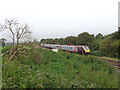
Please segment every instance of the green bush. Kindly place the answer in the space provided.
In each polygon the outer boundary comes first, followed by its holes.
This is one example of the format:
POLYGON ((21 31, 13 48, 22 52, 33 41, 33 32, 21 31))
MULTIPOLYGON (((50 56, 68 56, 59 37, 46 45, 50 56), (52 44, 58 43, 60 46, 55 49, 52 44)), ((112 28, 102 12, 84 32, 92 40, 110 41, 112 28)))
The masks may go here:
POLYGON ((99 50, 94 50, 96 51, 91 51, 90 53, 91 55, 102 56, 106 56, 106 54, 99 50))
POLYGON ((118 58, 119 46, 118 44, 120 43, 120 40, 113 40, 109 38, 108 39, 102 40, 100 43, 100 45, 99 50, 106 56, 118 58))

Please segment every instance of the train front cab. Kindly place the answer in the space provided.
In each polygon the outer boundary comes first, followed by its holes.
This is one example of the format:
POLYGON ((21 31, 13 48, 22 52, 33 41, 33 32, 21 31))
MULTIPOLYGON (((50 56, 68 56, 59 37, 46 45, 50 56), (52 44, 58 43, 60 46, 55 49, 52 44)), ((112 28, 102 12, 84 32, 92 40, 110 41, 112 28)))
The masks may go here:
POLYGON ((90 54, 90 48, 89 50, 88 46, 83 46, 83 48, 85 52, 85 54, 88 54, 86 55, 90 54))
POLYGON ((89 50, 88 46, 78 46, 77 49, 77 53, 82 54, 86 54, 86 55, 90 54, 90 48, 89 50))

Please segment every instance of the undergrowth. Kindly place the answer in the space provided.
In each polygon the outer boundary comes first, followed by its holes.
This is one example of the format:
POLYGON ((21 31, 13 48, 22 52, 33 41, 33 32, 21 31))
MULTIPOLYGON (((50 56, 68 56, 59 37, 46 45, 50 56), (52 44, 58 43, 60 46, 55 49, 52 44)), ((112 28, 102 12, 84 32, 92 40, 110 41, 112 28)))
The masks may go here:
POLYGON ((14 60, 12 61, 8 61, 8 55, 3 56, 2 60, 3 62, 3 69, 2 73, 3 79, 3 88, 16 88, 14 87, 21 88, 117 88, 118 86, 118 76, 114 68, 109 65, 104 61, 97 60, 95 57, 84 55, 80 55, 72 53, 63 52, 61 51, 56 53, 46 49, 45 49, 38 48, 33 51, 26 52, 26 54, 22 54, 14 60))

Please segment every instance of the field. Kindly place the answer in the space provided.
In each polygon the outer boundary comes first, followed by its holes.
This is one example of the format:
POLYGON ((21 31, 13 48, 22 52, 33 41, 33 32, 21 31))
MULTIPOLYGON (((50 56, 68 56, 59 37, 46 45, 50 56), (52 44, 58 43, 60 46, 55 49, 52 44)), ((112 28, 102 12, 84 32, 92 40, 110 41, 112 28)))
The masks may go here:
POLYGON ((36 49, 23 53, 21 53, 13 60, 9 61, 8 59, 9 55, 7 54, 2 57, 3 67, 2 75, 3 83, 3 88, 15 88, 13 87, 22 88, 118 88, 118 75, 115 69, 111 66, 105 61, 102 61, 97 59, 93 56, 88 55, 81 55, 73 53, 62 52, 62 51, 56 53, 49 50, 40 48, 36 48, 36 49))

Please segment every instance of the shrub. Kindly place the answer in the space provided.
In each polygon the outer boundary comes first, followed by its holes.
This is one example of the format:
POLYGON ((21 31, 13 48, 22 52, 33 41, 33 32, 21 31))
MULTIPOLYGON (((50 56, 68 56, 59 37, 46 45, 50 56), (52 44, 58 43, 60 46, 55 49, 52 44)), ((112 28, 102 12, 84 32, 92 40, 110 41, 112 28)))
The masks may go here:
POLYGON ((91 51, 90 54, 92 55, 101 56, 105 56, 105 52, 104 54, 103 52, 99 50, 94 50, 96 51, 91 51))

